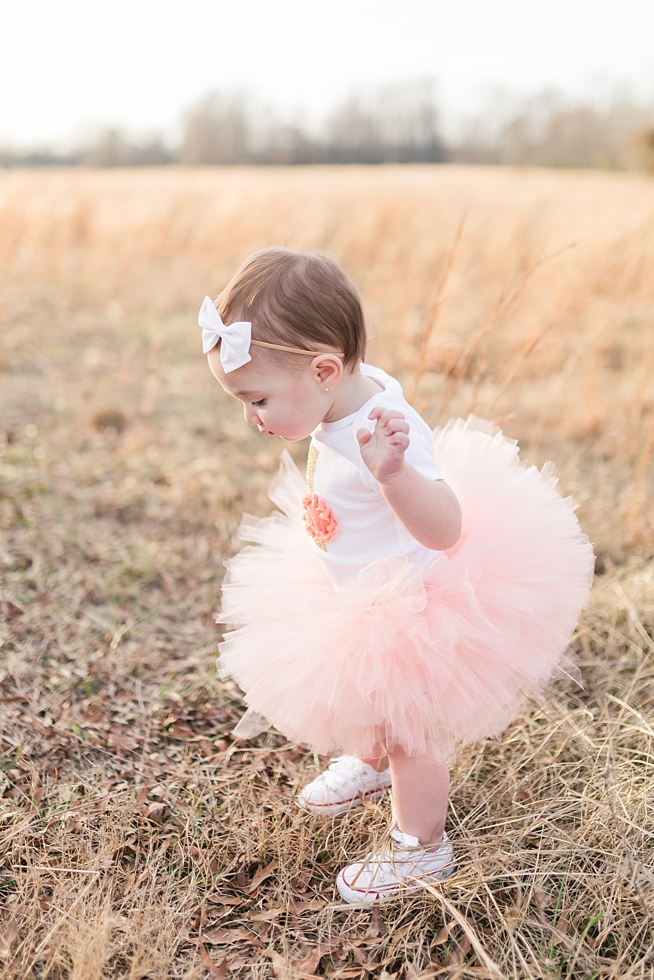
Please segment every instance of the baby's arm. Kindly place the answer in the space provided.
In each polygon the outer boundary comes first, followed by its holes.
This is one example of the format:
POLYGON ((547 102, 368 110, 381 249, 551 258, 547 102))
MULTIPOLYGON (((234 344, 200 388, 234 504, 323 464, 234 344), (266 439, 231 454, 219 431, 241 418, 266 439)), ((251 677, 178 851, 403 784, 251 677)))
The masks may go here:
POLYGON ((409 425, 400 411, 377 408, 371 411, 369 418, 378 420, 374 432, 361 429, 356 433, 364 462, 380 485, 381 492, 401 523, 418 542, 433 550, 445 550, 455 545, 461 533, 461 510, 455 494, 442 480, 436 481, 425 477, 403 459, 409 444, 409 425))

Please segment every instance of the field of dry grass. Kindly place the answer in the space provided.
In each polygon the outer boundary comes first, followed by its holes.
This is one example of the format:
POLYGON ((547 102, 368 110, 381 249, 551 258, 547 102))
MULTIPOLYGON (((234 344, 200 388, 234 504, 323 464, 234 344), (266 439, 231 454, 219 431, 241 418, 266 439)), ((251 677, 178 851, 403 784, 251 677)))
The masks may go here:
MULTIPOLYGON (((54 980, 348 977, 637 978, 654 976, 653 766, 654 708, 654 519, 654 182, 633 175, 445 167, 9 172, 0 173, 0 606, 0 895, 0 978, 54 980), (502 739, 462 750, 455 765, 449 827, 461 868, 442 888, 368 912, 345 909, 336 901, 332 878, 345 859, 357 858, 388 823, 389 801, 368 805, 339 821, 322 821, 296 810, 292 796, 321 762, 272 732, 245 745, 228 734, 243 708, 237 690, 215 679, 216 613, 223 562, 238 546, 236 531, 242 511, 267 512, 266 490, 282 446, 248 429, 210 377, 200 354, 196 313, 205 292, 216 295, 239 262, 254 249, 274 242, 329 249, 361 287, 373 338, 370 360, 400 375, 430 423, 472 411, 498 421, 536 464, 551 458, 599 554, 596 587, 573 644, 585 689, 559 684, 542 705, 527 705, 502 739)), ((291 448, 300 463, 306 445, 291 448)))

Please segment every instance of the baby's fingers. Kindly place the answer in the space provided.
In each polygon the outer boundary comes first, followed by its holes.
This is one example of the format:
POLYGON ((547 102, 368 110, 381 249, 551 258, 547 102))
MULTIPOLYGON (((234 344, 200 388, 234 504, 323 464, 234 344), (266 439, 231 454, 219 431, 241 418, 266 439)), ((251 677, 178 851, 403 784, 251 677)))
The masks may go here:
POLYGON ((366 429, 362 428, 357 431, 356 436, 359 445, 362 446, 366 445, 372 438, 372 433, 366 429))
POLYGON ((409 445, 409 437, 403 433, 397 433, 388 438, 387 445, 388 445, 401 452, 405 452, 409 445))
POLYGON ((385 436, 391 436, 400 433, 408 435, 410 431, 409 424, 404 419, 396 418, 392 418, 384 424, 378 421, 378 425, 382 425, 385 436))
POLYGON ((405 416, 397 410, 391 409, 384 409, 380 407, 372 408, 368 418, 372 420, 377 420, 378 424, 384 426, 392 419, 404 420, 405 416))

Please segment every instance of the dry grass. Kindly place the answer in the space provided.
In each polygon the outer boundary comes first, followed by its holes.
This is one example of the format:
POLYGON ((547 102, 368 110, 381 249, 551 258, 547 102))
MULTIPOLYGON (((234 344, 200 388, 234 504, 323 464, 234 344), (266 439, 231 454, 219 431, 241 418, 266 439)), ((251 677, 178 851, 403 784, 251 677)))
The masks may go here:
POLYGON ((650 462, 654 433, 654 183, 632 176, 409 167, 371 169, 9 173, 0 176, 1 427, 2 629, 0 676, 2 754, 0 979, 302 977, 653 977, 652 781, 654 576, 650 462), (198 352, 197 307, 252 249, 275 241, 331 249, 361 286, 375 336, 372 359, 412 381, 421 339, 429 329, 416 396, 429 420, 473 409, 500 421, 537 463, 552 455, 600 555, 600 577, 575 642, 586 690, 559 685, 542 706, 527 706, 502 739, 461 751, 454 768, 450 828, 462 869, 440 889, 372 912, 345 910, 334 902, 333 877, 346 858, 357 857, 387 823, 389 802, 367 806, 340 821, 321 821, 295 810, 293 794, 320 762, 271 733, 245 746, 228 735, 242 708, 238 692, 214 678, 215 612, 223 561, 238 546, 234 535, 242 509, 261 513, 280 447, 248 429, 213 384, 198 352))

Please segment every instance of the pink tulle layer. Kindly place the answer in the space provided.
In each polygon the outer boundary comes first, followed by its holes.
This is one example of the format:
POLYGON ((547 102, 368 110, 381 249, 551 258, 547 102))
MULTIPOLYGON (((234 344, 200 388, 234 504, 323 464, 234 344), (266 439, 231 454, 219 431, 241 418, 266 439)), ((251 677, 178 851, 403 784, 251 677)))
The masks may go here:
POLYGON ((232 627, 221 645, 221 677, 232 676, 244 691, 249 708, 263 715, 288 738, 327 756, 342 752, 369 758, 377 753, 379 745, 400 746, 408 753, 450 758, 456 743, 499 734, 509 723, 525 694, 539 695, 557 671, 588 595, 593 573, 593 549, 576 521, 573 500, 560 497, 549 465, 540 471, 519 462, 516 444, 473 418, 454 421, 435 433, 435 454, 442 472, 460 500, 465 522, 461 540, 450 552, 437 554, 430 568, 418 570, 401 557, 372 563, 343 587, 335 588, 324 572, 301 522, 301 501, 307 487, 287 453, 269 495, 281 510, 264 519, 246 518, 240 534, 251 543, 230 562, 224 586, 222 621, 232 627))

